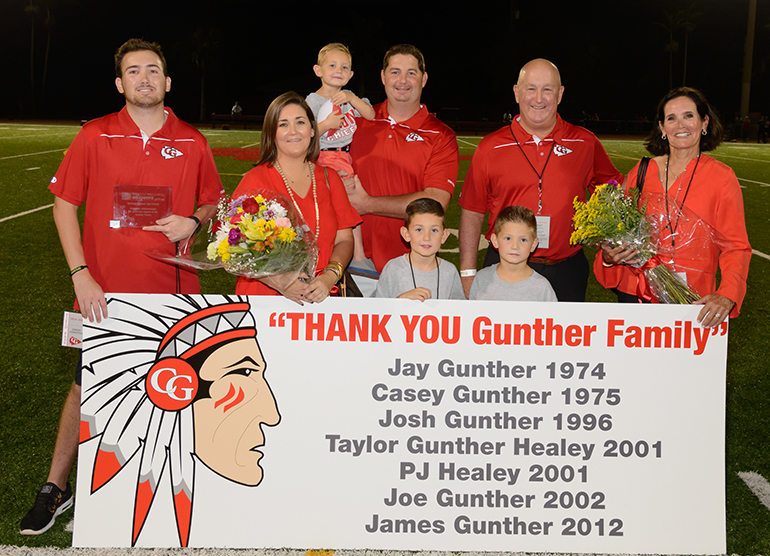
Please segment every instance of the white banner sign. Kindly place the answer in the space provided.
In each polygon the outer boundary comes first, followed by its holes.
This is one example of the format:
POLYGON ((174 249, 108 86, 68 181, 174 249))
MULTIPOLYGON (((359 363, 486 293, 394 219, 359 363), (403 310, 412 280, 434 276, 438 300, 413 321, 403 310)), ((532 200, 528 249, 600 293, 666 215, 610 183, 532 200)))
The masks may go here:
POLYGON ((81 438, 74 546, 178 546, 619 553, 721 554, 725 552, 724 415, 727 325, 710 331, 696 324, 696 306, 330 299, 319 305, 299 306, 279 297, 124 295, 111 297, 107 321, 85 325, 81 438))

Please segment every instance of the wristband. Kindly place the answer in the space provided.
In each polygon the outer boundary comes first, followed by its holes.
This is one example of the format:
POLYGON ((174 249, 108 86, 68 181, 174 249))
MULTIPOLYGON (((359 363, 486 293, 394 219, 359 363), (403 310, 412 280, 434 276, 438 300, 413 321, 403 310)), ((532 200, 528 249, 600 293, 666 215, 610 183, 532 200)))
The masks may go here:
POLYGON ((465 269, 460 271, 460 276, 463 277, 472 277, 476 275, 477 271, 476 269, 465 269))
POLYGON ((89 267, 86 265, 81 265, 75 268, 70 271, 70 275, 73 276, 78 272, 82 270, 86 269, 89 267))
POLYGON ((201 225, 201 223, 199 219, 196 216, 192 215, 187 217, 187 218, 191 219, 196 223, 196 227, 193 233, 196 233, 199 229, 201 225))

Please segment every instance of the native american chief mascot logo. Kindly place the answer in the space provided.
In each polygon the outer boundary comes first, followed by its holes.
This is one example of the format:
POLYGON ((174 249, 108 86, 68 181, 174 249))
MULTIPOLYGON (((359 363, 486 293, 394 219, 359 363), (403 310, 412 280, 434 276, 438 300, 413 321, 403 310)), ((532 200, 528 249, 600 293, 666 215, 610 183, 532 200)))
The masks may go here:
POLYGON ((163 297, 161 308, 147 309, 134 304, 131 296, 110 299, 110 318, 102 324, 88 324, 91 333, 84 349, 84 375, 92 373, 84 382, 81 412, 81 442, 99 439, 90 488, 92 495, 121 472, 135 456, 140 459, 133 514, 132 547, 137 542, 153 502, 159 483, 164 476, 170 479, 178 535, 181 546, 187 546, 192 521, 195 457, 217 474, 242 485, 257 486, 264 475, 258 461, 264 456, 258 449, 265 441, 262 425, 274 426, 281 420, 275 399, 265 377, 266 364, 257 340, 256 324, 246 298, 234 296, 177 296, 163 297))

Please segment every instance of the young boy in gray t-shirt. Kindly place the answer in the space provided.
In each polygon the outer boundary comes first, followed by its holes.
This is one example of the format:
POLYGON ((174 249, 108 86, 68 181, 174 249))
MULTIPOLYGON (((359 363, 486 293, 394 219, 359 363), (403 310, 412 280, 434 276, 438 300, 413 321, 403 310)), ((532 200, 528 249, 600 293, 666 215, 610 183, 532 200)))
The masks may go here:
POLYGON ((384 267, 379 279, 375 297, 386 298, 404 298, 424 301, 428 299, 465 299, 458 271, 454 265, 438 257, 438 251, 449 235, 449 230, 445 229, 444 210, 440 203, 431 198, 421 198, 413 201, 406 207, 405 226, 401 227, 401 235, 411 246, 410 252, 389 261, 384 267))
POLYGON ((526 264, 529 256, 538 246, 536 218, 530 209, 520 206, 509 206, 502 210, 495 221, 495 231, 490 238, 494 246, 499 251, 500 263, 483 269, 475 276, 469 295, 469 300, 558 301, 549 281, 526 264))

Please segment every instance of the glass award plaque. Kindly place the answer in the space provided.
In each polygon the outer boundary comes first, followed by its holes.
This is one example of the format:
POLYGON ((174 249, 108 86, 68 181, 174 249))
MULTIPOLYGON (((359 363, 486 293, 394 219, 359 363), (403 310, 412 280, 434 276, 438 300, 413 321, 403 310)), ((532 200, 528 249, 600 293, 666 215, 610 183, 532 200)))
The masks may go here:
POLYGON ((155 225, 157 220, 172 214, 172 188, 164 186, 115 185, 113 196, 113 217, 110 223, 110 228, 138 228, 155 225))

